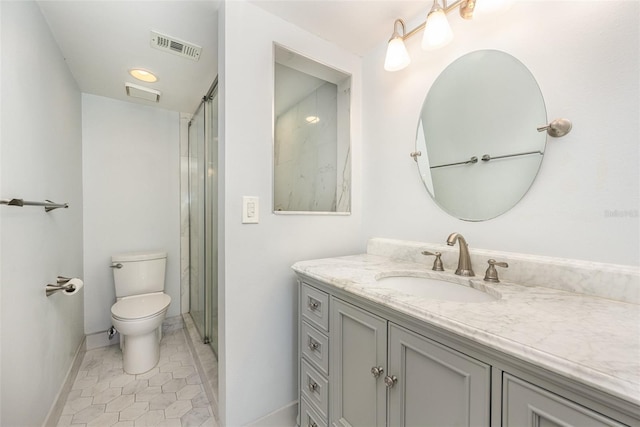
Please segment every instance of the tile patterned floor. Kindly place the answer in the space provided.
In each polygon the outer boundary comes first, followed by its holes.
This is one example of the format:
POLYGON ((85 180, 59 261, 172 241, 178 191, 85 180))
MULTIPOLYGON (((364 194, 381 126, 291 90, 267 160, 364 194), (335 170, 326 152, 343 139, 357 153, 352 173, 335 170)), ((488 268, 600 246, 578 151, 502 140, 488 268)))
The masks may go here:
POLYGON ((67 399, 57 426, 111 426, 115 427, 168 426, 192 426, 217 427, 210 403, 205 392, 185 336, 185 330, 180 329, 165 333, 161 342, 159 364, 154 368, 145 374, 133 375, 124 373, 122 366, 122 354, 118 345, 90 350, 86 352, 71 391, 67 399))

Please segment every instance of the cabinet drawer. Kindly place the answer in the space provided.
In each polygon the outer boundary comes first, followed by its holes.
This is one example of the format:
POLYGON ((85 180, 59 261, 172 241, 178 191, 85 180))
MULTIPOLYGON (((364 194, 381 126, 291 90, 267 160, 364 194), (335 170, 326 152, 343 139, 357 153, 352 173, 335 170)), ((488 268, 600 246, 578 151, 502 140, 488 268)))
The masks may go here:
POLYGON ((300 404, 301 404, 300 421, 300 427, 327 427, 327 421, 318 414, 306 400, 305 398, 302 398, 300 404))
POLYGON ((329 319, 328 315, 329 311, 329 298, 327 294, 303 283, 301 287, 301 297, 300 301, 301 305, 300 310, 303 318, 313 325, 324 331, 328 331, 329 325, 329 319))
POLYGON ((563 426, 620 427, 624 425, 589 409, 508 374, 504 374, 503 381, 503 426, 507 427, 514 426, 563 426))
POLYGON ((303 321, 301 331, 301 339, 300 343, 301 349, 301 353, 318 369, 328 376, 329 363, 328 361, 329 355, 329 351, 328 337, 310 325, 303 321))
POLYGON ((303 396, 310 402, 312 407, 324 418, 328 419, 328 383, 327 379, 312 367, 309 364, 306 360, 302 359, 301 364, 300 387, 303 396))

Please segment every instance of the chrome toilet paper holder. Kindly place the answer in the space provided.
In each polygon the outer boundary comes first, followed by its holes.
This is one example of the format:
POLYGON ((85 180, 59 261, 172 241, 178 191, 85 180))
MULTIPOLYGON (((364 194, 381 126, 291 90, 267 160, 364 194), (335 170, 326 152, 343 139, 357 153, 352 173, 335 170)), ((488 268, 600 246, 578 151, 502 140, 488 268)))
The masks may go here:
POLYGON ((73 279, 61 276, 57 276, 57 285, 47 284, 45 289, 47 297, 59 291, 71 292, 75 291, 76 287, 73 283, 68 283, 73 279))

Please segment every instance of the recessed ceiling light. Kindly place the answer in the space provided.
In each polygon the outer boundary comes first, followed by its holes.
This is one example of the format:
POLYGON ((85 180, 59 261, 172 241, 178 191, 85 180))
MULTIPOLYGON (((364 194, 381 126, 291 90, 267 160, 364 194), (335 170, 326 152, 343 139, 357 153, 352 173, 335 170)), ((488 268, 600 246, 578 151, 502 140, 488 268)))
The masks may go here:
POLYGON ((151 72, 143 69, 138 68, 134 68, 129 70, 129 74, 135 78, 142 81, 150 83, 156 82, 158 80, 156 76, 151 72))
POLYGON ((310 124, 314 124, 319 122, 320 120, 320 118, 316 116, 308 116, 304 119, 310 124))

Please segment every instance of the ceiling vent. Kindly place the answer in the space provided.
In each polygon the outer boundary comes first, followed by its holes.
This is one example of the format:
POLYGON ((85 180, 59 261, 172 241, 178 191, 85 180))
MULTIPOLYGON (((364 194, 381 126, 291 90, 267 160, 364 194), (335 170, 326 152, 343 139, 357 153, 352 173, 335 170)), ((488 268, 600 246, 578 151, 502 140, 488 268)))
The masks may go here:
POLYGON ((154 102, 159 102, 161 92, 156 90, 151 89, 141 86, 126 82, 125 83, 126 92, 128 96, 154 102))
POLYGON ((202 48, 194 44, 187 42, 153 31, 151 31, 151 47, 168 52, 197 61, 199 60, 202 48))

